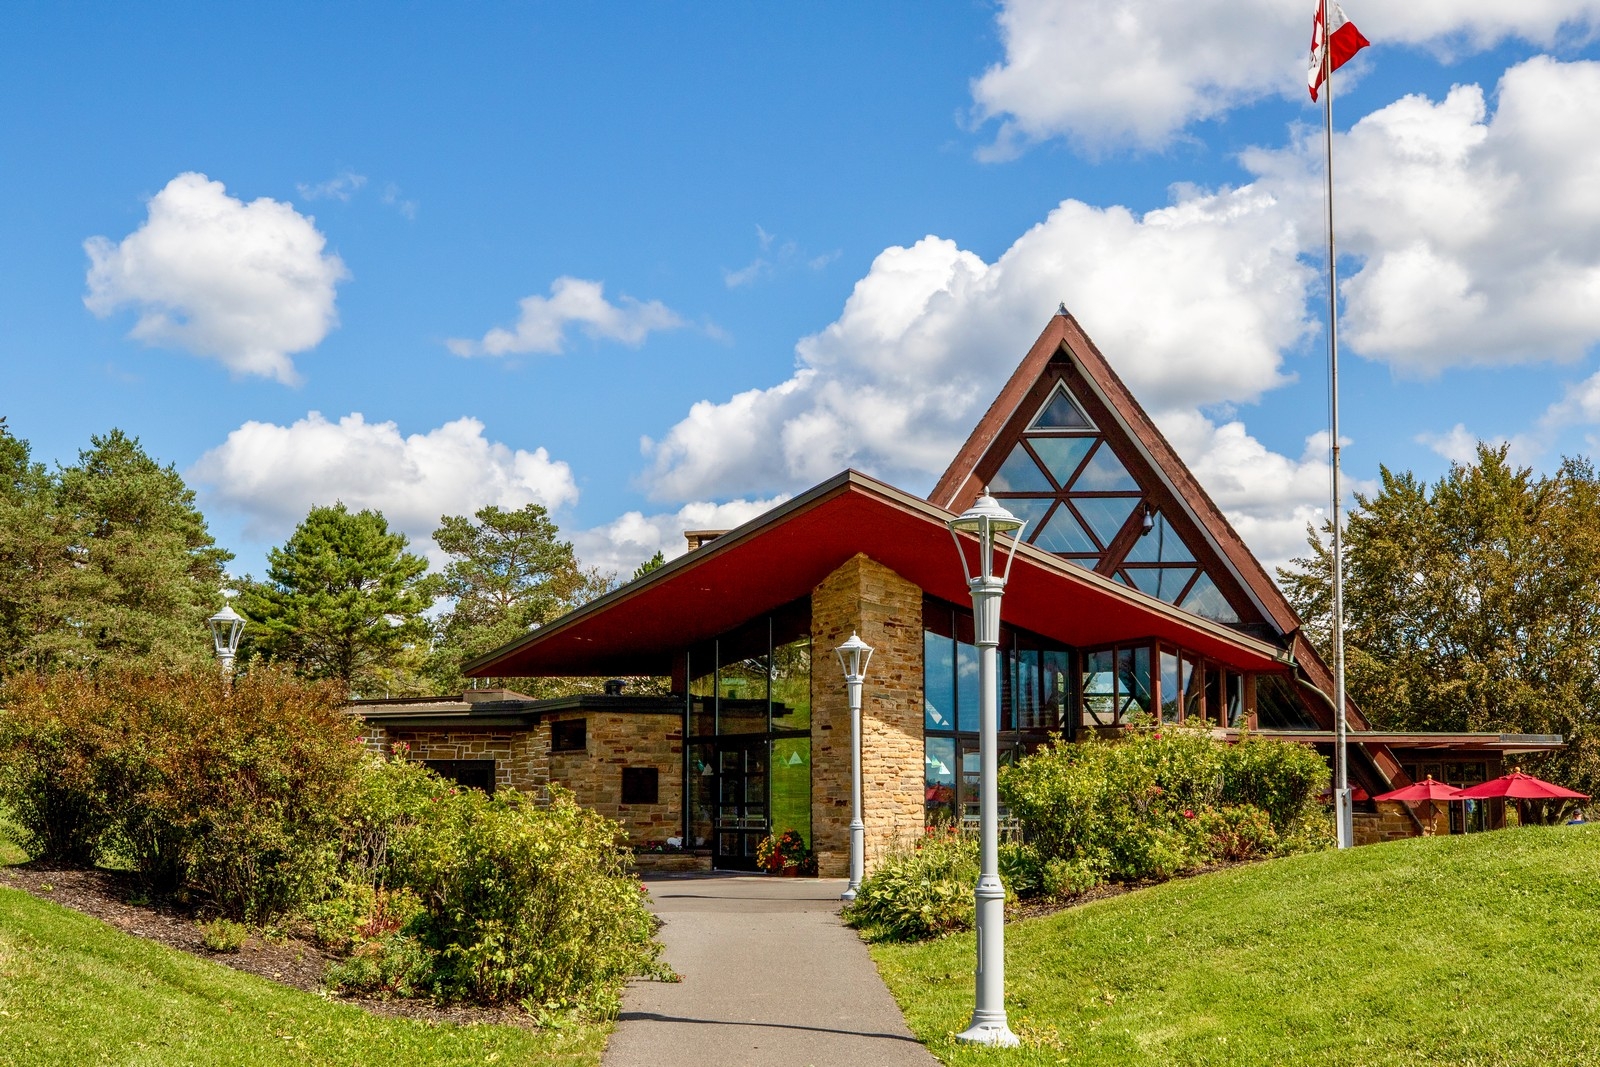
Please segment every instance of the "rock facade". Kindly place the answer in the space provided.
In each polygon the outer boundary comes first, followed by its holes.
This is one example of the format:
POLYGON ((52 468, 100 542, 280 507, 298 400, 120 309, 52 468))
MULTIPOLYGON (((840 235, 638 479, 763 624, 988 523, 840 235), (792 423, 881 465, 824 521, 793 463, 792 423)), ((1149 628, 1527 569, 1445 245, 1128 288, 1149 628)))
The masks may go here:
POLYGON ((923 727, 923 629, 921 588, 860 553, 825 578, 812 592, 812 833, 821 876, 847 876, 851 806, 851 726, 846 687, 833 650, 855 633, 874 649, 863 688, 862 772, 866 870, 870 875, 876 859, 898 842, 919 837, 924 825, 923 727))

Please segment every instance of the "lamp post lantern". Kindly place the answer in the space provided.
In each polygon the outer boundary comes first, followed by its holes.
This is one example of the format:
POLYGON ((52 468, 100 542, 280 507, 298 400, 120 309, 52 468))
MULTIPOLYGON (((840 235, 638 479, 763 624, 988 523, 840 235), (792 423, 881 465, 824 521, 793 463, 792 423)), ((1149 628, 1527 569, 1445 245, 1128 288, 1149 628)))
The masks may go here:
POLYGON ((855 901, 864 873, 864 823, 862 817, 862 781, 861 777, 862 747, 862 688, 867 667, 874 650, 853 631, 850 638, 835 650, 845 676, 851 720, 851 773, 852 815, 850 829, 849 885, 840 898, 847 901, 855 901))
POLYGON ((979 660, 980 774, 980 871, 975 891, 977 940, 976 1003, 970 1026, 956 1037, 961 1042, 1012 1048, 1020 1043, 1007 1024, 1004 1000, 1004 890, 998 870, 998 809, 997 780, 998 686, 997 657, 1001 601, 1023 522, 1003 508, 985 489, 975 504, 949 523, 971 595, 979 660), (997 538, 1010 536, 1002 570, 995 574, 997 538), (976 539, 976 562, 972 563, 962 533, 976 539))
POLYGON ((215 650, 219 658, 224 677, 231 677, 235 655, 246 620, 233 610, 230 603, 225 603, 223 609, 208 619, 212 632, 215 650))

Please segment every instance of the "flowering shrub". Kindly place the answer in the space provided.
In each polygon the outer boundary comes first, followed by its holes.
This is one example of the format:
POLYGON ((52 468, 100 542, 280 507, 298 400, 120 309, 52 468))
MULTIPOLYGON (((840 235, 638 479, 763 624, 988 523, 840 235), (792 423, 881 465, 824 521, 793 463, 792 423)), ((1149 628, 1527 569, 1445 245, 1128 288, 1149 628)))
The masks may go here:
POLYGON ((879 861, 870 877, 861 882, 856 899, 843 912, 846 923, 862 929, 871 939, 914 941, 972 927, 975 915, 974 891, 979 869, 977 840, 973 836, 932 829, 915 843, 895 849, 879 861))
POLYGON ((804 839, 798 831, 791 828, 785 830, 779 835, 768 835, 757 846, 757 866, 777 874, 787 868, 797 868, 801 874, 816 874, 816 861, 814 853, 806 846, 804 839))

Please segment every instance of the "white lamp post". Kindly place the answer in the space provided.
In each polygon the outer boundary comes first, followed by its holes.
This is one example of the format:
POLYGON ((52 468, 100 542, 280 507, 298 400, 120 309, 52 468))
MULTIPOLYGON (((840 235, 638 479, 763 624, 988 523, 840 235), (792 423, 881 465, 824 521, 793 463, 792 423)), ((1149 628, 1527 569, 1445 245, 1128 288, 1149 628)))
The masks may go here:
POLYGON ((862 786, 861 771, 862 749, 862 688, 867 667, 874 649, 852 632, 851 638, 835 650, 845 675, 851 719, 851 756, 852 819, 850 829, 849 885, 840 898, 847 901, 855 900, 864 872, 864 823, 862 817, 862 786))
POLYGON ((208 619, 213 635, 215 650, 219 658, 224 677, 231 677, 235 655, 246 620, 233 610, 230 603, 225 603, 224 608, 208 619))
POLYGON ((998 870, 998 811, 997 778, 998 687, 997 664, 1000 604, 1023 523, 994 500, 986 489, 968 511, 948 522, 971 594, 979 659, 980 777, 980 872, 975 891, 977 941, 976 1006, 969 1028, 955 1036, 960 1041, 991 1046, 1015 1047, 1019 1042, 1007 1023, 1004 1001, 1004 890, 998 870), (1010 535, 1002 573, 995 575, 995 544, 1001 535, 1010 535), (961 533, 976 538, 976 566, 972 564, 961 533))

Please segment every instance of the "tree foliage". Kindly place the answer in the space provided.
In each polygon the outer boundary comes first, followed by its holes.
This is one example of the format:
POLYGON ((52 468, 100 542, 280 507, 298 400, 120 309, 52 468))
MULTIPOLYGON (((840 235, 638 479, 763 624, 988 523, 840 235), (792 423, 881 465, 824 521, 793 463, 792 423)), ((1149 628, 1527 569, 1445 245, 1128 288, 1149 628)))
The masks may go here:
POLYGON ((272 549, 265 582, 245 581, 238 607, 252 622, 250 656, 269 655, 311 678, 334 679, 356 692, 403 690, 425 652, 428 630, 423 614, 430 606, 435 584, 426 576, 427 560, 406 550, 406 535, 391 531, 381 513, 369 510, 352 512, 343 503, 313 507, 282 548, 272 549))
MULTIPOLYGON (((1526 761, 1529 769, 1591 792, 1600 784, 1600 542, 1600 482, 1588 460, 1570 459, 1544 477, 1509 463, 1506 446, 1479 445, 1474 463, 1457 465, 1431 487, 1410 474, 1381 469, 1381 489, 1374 497, 1357 496, 1345 534, 1345 633, 1349 693, 1380 728, 1563 734, 1569 743, 1560 754, 1526 761)), ((1280 573, 1280 581, 1310 630, 1326 648, 1331 616, 1331 544, 1328 529, 1310 535, 1311 554, 1280 573)))
POLYGON ((215 545, 190 490, 172 465, 162 466, 145 452, 138 441, 118 430, 94 438, 75 464, 50 474, 32 460, 27 443, 12 436, 0 424, 0 671, 96 665, 108 661, 169 666, 197 664, 210 654, 205 619, 216 609, 225 564, 233 556, 215 545))

